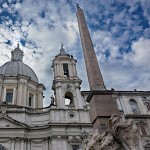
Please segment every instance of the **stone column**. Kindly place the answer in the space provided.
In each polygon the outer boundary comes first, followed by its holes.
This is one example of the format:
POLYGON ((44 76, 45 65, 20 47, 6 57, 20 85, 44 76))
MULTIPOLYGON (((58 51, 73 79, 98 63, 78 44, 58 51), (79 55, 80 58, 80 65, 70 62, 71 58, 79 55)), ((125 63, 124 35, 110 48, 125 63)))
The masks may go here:
POLYGON ((48 138, 45 138, 45 150, 49 150, 49 143, 48 140, 49 142, 48 138))
POLYGON ((24 150, 24 139, 21 139, 20 150, 24 150))
POLYGON ((54 150, 58 150, 57 147, 57 142, 56 141, 52 139, 51 144, 51 149, 54 150))
POLYGON ((63 64, 59 64, 59 72, 60 76, 64 77, 62 76, 64 76, 63 68, 63 64))
POLYGON ((17 104, 22 105, 23 105, 22 100, 22 84, 20 82, 18 85, 18 93, 17 100, 17 104))
POLYGON ((28 139, 27 142, 27 150, 31 150, 31 139, 28 139))
POLYGON ((12 104, 15 104, 16 90, 16 88, 13 88, 13 95, 12 104))
POLYGON ((23 87, 22 99, 24 102, 24 104, 22 105, 26 106, 27 104, 27 95, 26 97, 27 89, 27 84, 25 83, 24 82, 23 87))
POLYGON ((13 138, 11 141, 11 150, 15 150, 15 140, 13 138))
POLYGON ((38 108, 42 108, 43 106, 43 91, 42 93, 41 89, 38 88, 38 102, 37 106, 38 108))
POLYGON ((57 64, 57 70, 58 76, 61 76, 60 65, 61 64, 57 64))
POLYGON ((65 108, 65 104, 64 95, 62 93, 62 89, 60 85, 56 88, 58 88, 58 97, 57 101, 60 101, 58 102, 59 104, 59 108, 65 108))
POLYGON ((54 77, 57 77, 58 76, 57 69, 57 64, 54 64, 54 77))
POLYGON ((73 71, 73 69, 72 64, 68 64, 68 66, 69 76, 72 77, 74 76, 73 71))
POLYGON ((58 109, 60 107, 59 98, 59 93, 57 89, 58 89, 57 85, 55 88, 56 88, 55 93, 56 91, 55 96, 56 96, 55 99, 57 107, 58 109))
POLYGON ((83 101, 81 97, 81 93, 79 89, 79 86, 77 84, 75 88, 76 88, 76 95, 77 107, 81 109, 83 108, 83 101))
POLYGON ((33 108, 35 108, 35 103, 36 105, 35 98, 35 93, 33 96, 33 108))
POLYGON ((0 101, 2 101, 2 80, 0 78, 0 101))
POLYGON ((29 90, 27 90, 27 106, 29 106, 29 90))
POLYGON ((74 76, 77 76, 76 66, 77 65, 73 64, 73 68, 74 76))
POLYGON ((67 148, 67 144, 66 140, 63 140, 62 142, 62 146, 63 148, 61 149, 66 150, 69 148, 67 148))
POLYGON ((5 88, 4 86, 3 91, 2 101, 6 101, 6 86, 5 88))

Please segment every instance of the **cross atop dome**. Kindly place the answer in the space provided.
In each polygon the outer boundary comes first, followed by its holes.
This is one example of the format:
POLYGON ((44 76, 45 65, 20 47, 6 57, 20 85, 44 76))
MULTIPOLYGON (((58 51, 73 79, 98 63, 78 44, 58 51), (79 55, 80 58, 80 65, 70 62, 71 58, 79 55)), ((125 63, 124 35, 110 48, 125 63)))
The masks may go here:
POLYGON ((17 43, 17 48, 19 48, 19 43, 17 43))
POLYGON ((18 43, 16 48, 12 51, 11 52, 11 60, 14 61, 22 61, 24 54, 23 56, 23 51, 20 49, 19 44, 20 43, 18 43))
POLYGON ((65 51, 64 46, 63 48, 64 45, 61 41, 61 47, 59 55, 67 55, 67 53, 65 51))

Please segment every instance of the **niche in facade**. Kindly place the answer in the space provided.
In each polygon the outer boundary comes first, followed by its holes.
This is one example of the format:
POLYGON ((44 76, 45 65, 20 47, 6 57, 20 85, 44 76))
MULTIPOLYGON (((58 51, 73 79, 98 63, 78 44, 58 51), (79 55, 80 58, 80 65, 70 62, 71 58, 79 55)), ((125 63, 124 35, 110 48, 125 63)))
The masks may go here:
POLYGON ((65 95, 65 105, 69 107, 74 107, 73 94, 71 92, 67 92, 65 95))
POLYGON ((34 95, 31 93, 29 93, 28 106, 33 107, 33 101, 34 95))

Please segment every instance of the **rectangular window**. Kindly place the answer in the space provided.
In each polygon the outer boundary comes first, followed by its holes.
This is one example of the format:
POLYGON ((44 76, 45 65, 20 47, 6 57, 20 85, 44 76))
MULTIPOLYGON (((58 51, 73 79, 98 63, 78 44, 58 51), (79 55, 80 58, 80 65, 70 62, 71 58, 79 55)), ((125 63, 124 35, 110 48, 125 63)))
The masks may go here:
POLYGON ((29 97, 29 106, 33 105, 32 104, 32 101, 31 103, 32 99, 33 98, 29 97))
POLYGON ((8 103, 12 103, 13 99, 13 89, 6 89, 6 102, 8 103))
POLYGON ((33 106, 33 94, 29 93, 28 105, 31 107, 33 106))
POLYGON ((69 75, 68 64, 63 64, 63 66, 64 76, 69 77, 69 75))

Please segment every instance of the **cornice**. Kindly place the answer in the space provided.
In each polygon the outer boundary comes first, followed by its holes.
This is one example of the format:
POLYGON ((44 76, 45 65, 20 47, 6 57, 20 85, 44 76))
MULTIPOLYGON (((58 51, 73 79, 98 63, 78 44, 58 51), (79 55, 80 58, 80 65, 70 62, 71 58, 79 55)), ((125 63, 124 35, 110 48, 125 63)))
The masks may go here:
POLYGON ((125 117, 126 118, 140 119, 149 119, 150 117, 150 115, 146 114, 126 114, 125 117))
POLYGON ((150 96, 150 91, 121 91, 107 90, 100 90, 102 91, 96 90, 93 90, 89 91, 81 91, 81 94, 84 95, 88 95, 86 101, 89 102, 90 102, 91 99, 93 95, 110 95, 125 96, 132 96, 130 95, 139 96, 150 96))

